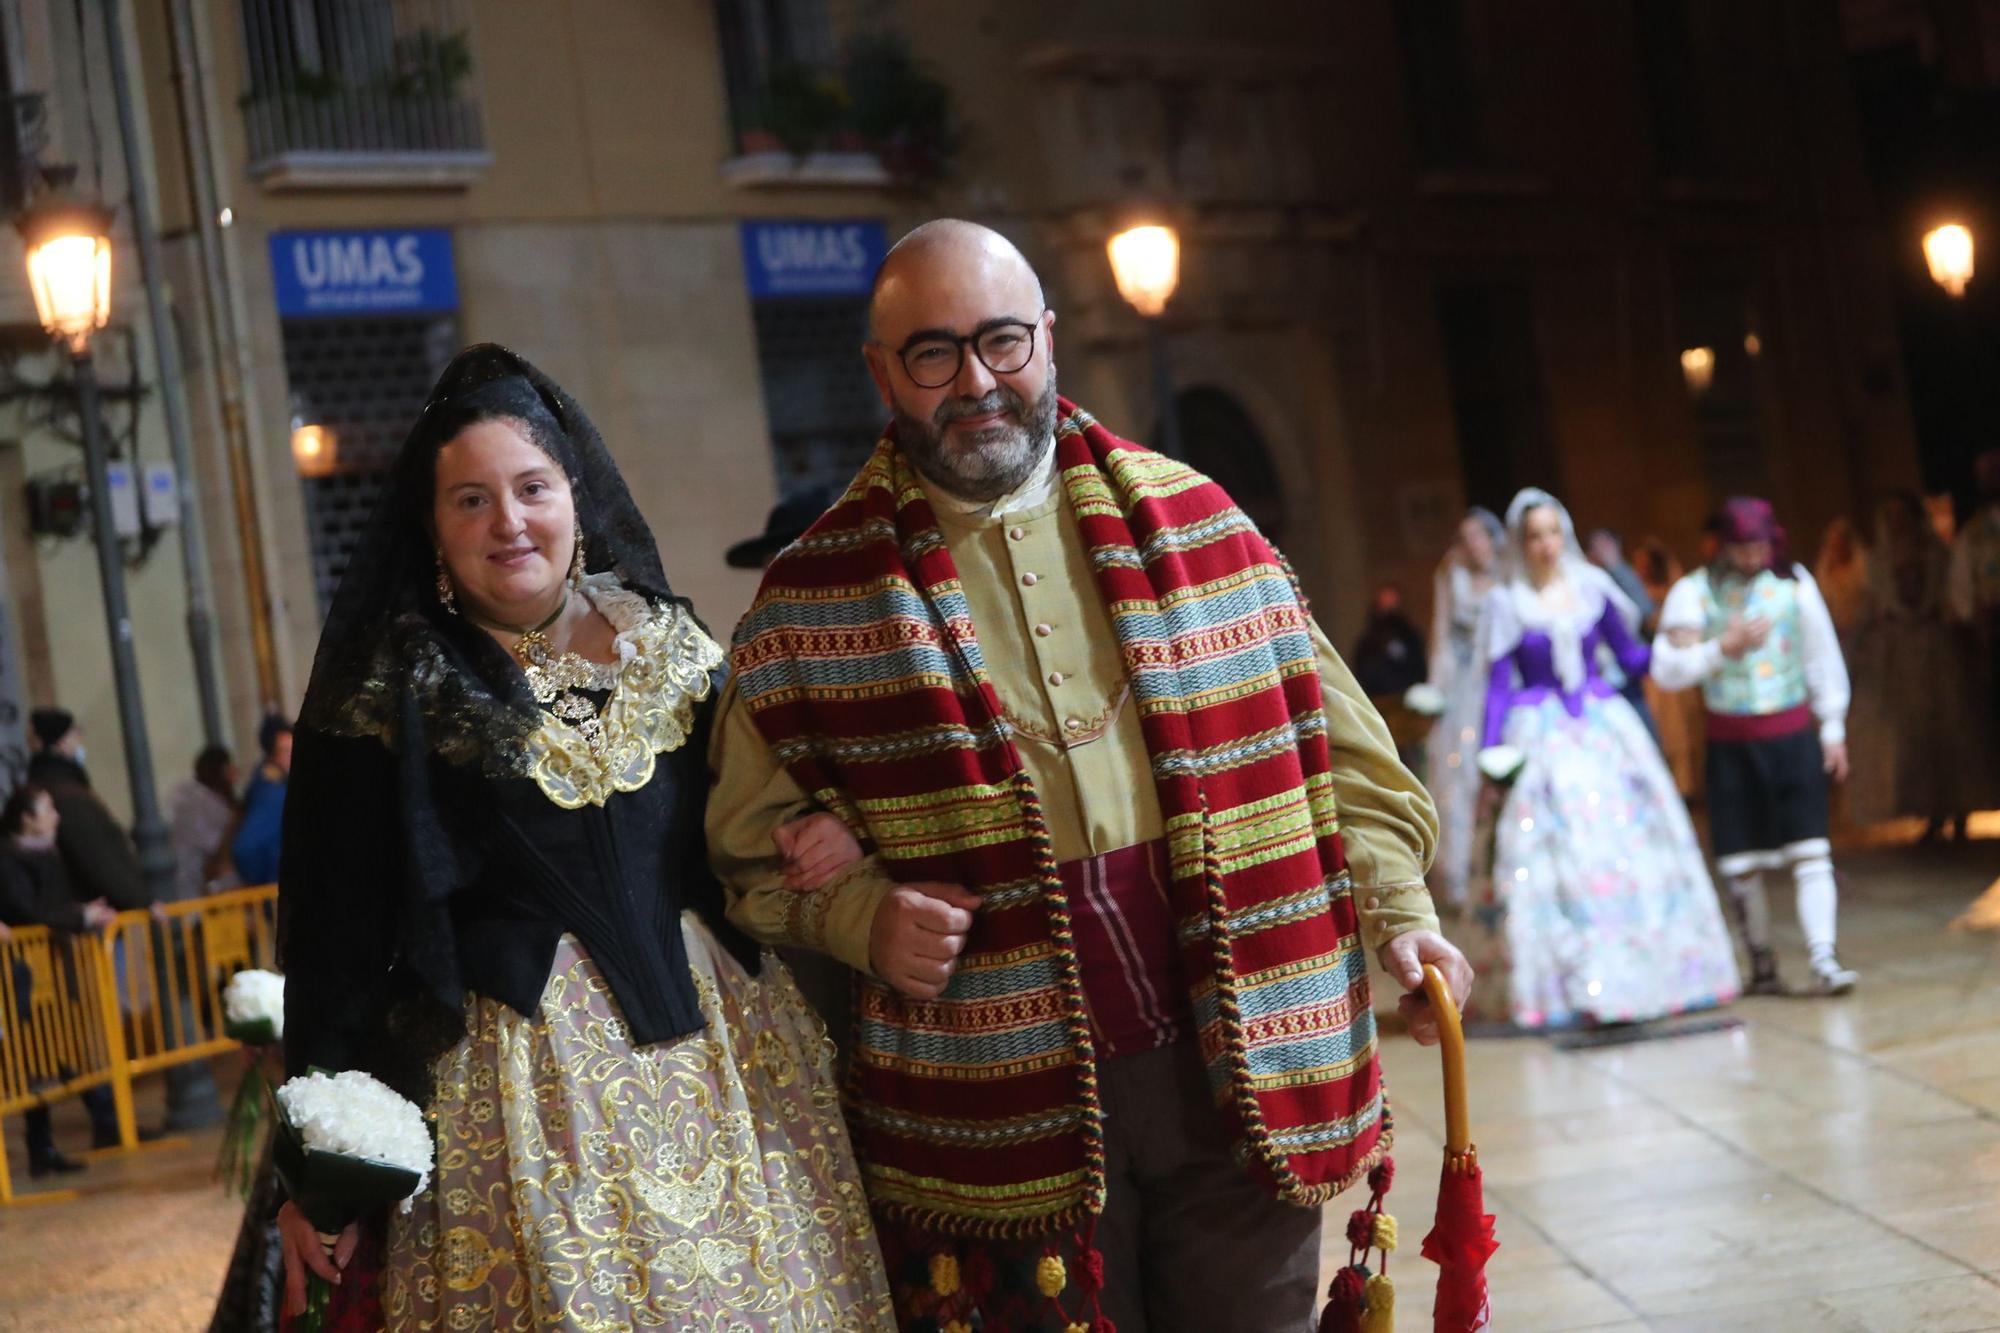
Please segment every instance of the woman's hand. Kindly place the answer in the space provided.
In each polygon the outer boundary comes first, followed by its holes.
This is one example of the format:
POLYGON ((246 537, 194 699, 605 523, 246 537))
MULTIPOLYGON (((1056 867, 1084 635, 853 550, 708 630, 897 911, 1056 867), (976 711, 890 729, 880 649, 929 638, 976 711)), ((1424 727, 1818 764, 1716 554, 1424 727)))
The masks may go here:
POLYGON ((340 1283, 345 1266, 351 1259, 359 1241, 359 1223, 350 1224, 340 1233, 331 1258, 327 1256, 316 1229, 294 1202, 287 1201, 277 1215, 285 1274, 285 1296, 287 1313, 295 1316, 304 1313, 307 1305, 307 1270, 336 1285, 340 1283))
POLYGON ((825 887, 840 873, 862 858, 860 843, 842 821, 832 813, 818 812, 780 826, 772 836, 778 850, 785 858, 785 887, 796 892, 813 892, 825 887))

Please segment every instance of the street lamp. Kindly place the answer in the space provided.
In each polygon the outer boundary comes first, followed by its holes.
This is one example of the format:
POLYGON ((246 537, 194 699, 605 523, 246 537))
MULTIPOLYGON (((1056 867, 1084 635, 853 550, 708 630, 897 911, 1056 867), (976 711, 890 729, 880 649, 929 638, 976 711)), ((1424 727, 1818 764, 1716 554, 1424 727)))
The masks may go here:
POLYGON ((1932 229, 1924 236, 1922 244, 1931 277, 1953 297, 1961 297, 1974 274, 1974 243, 1971 231, 1961 224, 1949 223, 1932 229))
POLYGON ((18 216, 17 226, 26 248, 28 277, 41 325, 69 354, 82 419, 87 479, 134 815, 133 834, 144 884, 153 901, 169 901, 173 895, 174 861, 158 805, 129 614, 122 555, 113 514, 99 392, 90 337, 109 323, 111 291, 111 213, 99 205, 79 200, 58 186, 18 216))
POLYGON ((1164 309, 1178 286, 1180 250, 1178 235, 1171 227, 1158 224, 1134 226, 1111 237, 1106 248, 1119 293, 1146 320, 1160 426, 1158 444, 1161 453, 1178 458, 1181 453, 1178 419, 1168 361, 1163 322, 1164 309))
POLYGON ((1705 393, 1711 386, 1715 370, 1716 356, 1713 348, 1703 345, 1686 348, 1680 354, 1680 362, 1685 382, 1690 392, 1698 396, 1705 393))

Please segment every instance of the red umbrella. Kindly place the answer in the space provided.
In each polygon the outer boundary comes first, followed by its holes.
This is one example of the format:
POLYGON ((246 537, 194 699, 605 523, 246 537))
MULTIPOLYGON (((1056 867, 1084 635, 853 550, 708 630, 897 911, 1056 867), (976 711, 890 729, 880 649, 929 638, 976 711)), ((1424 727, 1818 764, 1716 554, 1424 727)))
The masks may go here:
POLYGON ((1435 1225, 1422 1243, 1421 1254, 1441 1267, 1434 1310, 1434 1333, 1469 1333, 1489 1326, 1491 1317, 1484 1266, 1498 1246, 1494 1238, 1494 1217, 1484 1210, 1482 1178, 1475 1147, 1469 1140, 1462 1026, 1446 980, 1434 966, 1424 966, 1426 992, 1439 1019, 1446 1105, 1446 1144, 1435 1225))

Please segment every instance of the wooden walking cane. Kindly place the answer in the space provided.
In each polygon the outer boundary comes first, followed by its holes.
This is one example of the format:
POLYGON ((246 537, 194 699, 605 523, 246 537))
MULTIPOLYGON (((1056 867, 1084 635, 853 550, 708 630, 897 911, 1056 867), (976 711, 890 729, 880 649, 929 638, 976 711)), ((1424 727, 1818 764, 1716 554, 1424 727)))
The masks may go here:
POLYGON ((1476 1149, 1470 1139, 1463 1030, 1460 1015, 1443 975, 1435 966, 1424 966, 1425 990, 1439 1023, 1446 1119, 1445 1150, 1436 1220, 1422 1247, 1423 1256, 1441 1265, 1433 1322, 1435 1333, 1466 1333, 1489 1326, 1490 1316, 1484 1265, 1497 1246, 1493 1236, 1494 1217, 1484 1211, 1483 1184, 1476 1149))

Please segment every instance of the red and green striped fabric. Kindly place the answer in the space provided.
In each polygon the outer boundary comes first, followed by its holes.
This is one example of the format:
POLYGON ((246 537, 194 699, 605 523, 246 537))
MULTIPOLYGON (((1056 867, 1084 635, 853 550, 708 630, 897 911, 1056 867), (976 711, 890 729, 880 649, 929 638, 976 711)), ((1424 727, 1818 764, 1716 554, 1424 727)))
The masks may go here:
MULTIPOLYGON (((889 1217, 957 1236, 1039 1235, 1083 1224, 1102 1208, 1105 1185, 1095 1061, 1064 896, 1043 815, 990 682, 947 544, 907 460, 886 437, 839 503, 773 563, 734 640, 734 670, 757 727, 802 787, 872 841, 897 879, 963 882, 984 900, 952 983, 936 1001, 915 1001, 867 979, 856 1017, 847 1108, 872 1201, 889 1217)), ((1174 870, 1172 896, 1192 1005, 1213 1091, 1254 1172, 1298 1205, 1321 1203, 1363 1173, 1389 1144, 1363 950, 1340 845, 1321 695, 1307 609, 1284 562, 1217 486, 1186 467, 1114 436, 1066 400, 1057 431, 1057 463, 1121 644, 1167 825, 1174 870)))

